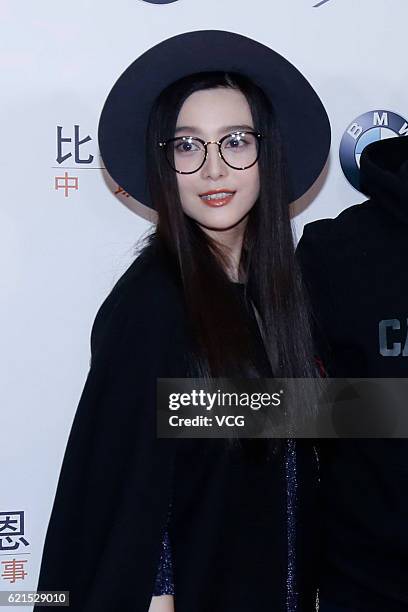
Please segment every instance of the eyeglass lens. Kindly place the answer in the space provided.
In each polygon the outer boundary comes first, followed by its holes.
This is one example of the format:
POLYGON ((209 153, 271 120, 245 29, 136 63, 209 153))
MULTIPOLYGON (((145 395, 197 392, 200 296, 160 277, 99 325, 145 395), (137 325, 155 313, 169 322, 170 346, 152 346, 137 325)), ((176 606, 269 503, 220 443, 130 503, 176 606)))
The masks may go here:
MULTIPOLYGON (((166 151, 167 158, 171 166, 176 170, 180 172, 193 172, 199 169, 203 163, 205 156, 205 147, 201 142, 193 137, 179 137, 169 142, 166 151)), ((237 169, 245 168, 255 163, 258 155, 258 139, 254 134, 241 132, 230 136, 223 140, 221 147, 221 152, 224 159, 229 165, 237 169)))

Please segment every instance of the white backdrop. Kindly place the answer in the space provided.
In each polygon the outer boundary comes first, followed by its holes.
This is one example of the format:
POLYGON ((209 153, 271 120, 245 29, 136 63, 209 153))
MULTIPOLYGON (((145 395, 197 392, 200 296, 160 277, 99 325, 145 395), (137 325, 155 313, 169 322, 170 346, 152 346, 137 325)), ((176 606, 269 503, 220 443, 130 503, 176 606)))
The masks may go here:
POLYGON ((319 0, 177 0, 170 3, 152 3, 141 0, 72 0, 68 5, 45 0, 33 3, 1 0, 2 25, 0 34, 1 122, 0 168, 2 193, 0 215, 1 302, 1 407, 0 590, 32 590, 36 587, 43 543, 67 438, 88 370, 90 329, 97 309, 117 279, 133 260, 133 246, 154 220, 154 213, 124 195, 114 195, 116 187, 103 169, 97 145, 97 120, 108 92, 122 71, 148 48, 169 37, 187 31, 213 28, 237 32, 270 46, 293 62, 313 84, 325 105, 332 125, 332 152, 321 185, 293 206, 295 228, 299 236, 305 223, 324 217, 335 217, 342 209, 367 199, 349 184, 339 164, 339 141, 356 118, 376 109, 392 111, 403 119, 408 117, 406 74, 407 42, 402 25, 408 22, 407 0, 328 0, 315 7, 319 0), (56 177, 63 177, 66 171, 76 189, 55 189, 56 177), (62 154, 68 158, 57 161, 57 126, 62 128, 62 154), (87 165, 75 160, 75 125, 78 129, 79 159, 94 159, 87 165))

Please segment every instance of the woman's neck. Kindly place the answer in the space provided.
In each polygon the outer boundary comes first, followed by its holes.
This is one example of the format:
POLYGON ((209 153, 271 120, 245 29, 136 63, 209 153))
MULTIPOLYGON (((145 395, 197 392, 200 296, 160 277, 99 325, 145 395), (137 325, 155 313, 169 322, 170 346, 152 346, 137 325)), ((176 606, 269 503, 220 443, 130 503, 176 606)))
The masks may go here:
POLYGON ((239 277, 239 266, 241 255, 244 233, 247 219, 245 217, 242 221, 233 227, 225 230, 217 230, 206 228, 202 228, 221 248, 226 257, 229 264, 226 271, 232 282, 243 282, 239 277))

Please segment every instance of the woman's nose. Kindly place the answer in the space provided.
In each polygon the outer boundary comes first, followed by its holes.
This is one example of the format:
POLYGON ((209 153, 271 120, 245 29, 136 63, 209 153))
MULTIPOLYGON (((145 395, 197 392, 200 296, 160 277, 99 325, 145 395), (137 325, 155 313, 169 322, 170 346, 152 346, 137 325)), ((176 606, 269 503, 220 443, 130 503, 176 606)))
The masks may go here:
POLYGON ((219 149, 218 144, 214 143, 208 143, 207 146, 207 158, 203 166, 202 170, 206 176, 218 177, 221 173, 223 176, 226 172, 227 166, 221 157, 219 153, 219 149))

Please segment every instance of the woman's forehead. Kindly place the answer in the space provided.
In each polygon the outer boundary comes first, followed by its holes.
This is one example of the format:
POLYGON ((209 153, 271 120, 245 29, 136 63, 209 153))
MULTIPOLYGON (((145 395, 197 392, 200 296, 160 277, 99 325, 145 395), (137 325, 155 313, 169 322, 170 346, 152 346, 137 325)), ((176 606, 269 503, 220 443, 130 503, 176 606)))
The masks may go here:
POLYGON ((241 91, 228 88, 215 88, 207 90, 202 90, 192 93, 185 101, 179 112, 176 124, 176 133, 186 130, 190 133, 201 134, 208 132, 219 135, 223 133, 240 129, 253 129, 253 122, 249 104, 241 91))

